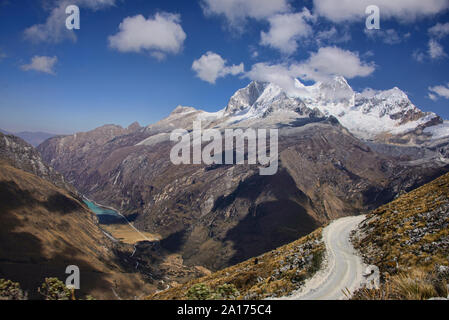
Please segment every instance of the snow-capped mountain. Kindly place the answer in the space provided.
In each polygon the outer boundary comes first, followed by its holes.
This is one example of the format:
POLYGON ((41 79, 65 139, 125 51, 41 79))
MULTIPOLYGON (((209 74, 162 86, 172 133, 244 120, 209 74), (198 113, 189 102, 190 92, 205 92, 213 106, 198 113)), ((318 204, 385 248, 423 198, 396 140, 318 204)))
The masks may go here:
POLYGON ((275 83, 252 82, 246 87, 239 90, 231 97, 227 106, 216 112, 206 112, 190 107, 179 106, 166 118, 145 128, 146 133, 161 134, 140 143, 145 144, 152 144, 162 139, 168 139, 171 131, 177 128, 192 129, 193 122, 201 120, 203 128, 229 128, 238 127, 269 128, 302 125, 322 119, 332 117, 359 139, 387 143, 406 145, 417 145, 439 139, 449 137, 449 121, 444 121, 436 114, 432 112, 423 112, 412 103, 406 94, 398 88, 382 91, 368 89, 362 92, 355 92, 343 77, 335 77, 329 82, 318 82, 311 86, 307 86, 296 80, 295 86, 297 91, 288 93, 275 83))
POLYGON ((289 94, 280 87, 272 83, 251 82, 246 88, 238 90, 231 98, 226 108, 214 115, 223 118, 224 123, 241 126, 264 122, 272 124, 277 122, 283 123, 300 118, 332 116, 338 119, 340 123, 356 136, 363 139, 387 141, 401 137, 404 143, 417 143, 422 140, 435 139, 449 136, 449 124, 445 122, 435 113, 422 111, 413 104, 405 93, 396 87, 390 90, 380 91, 369 89, 359 93, 354 91, 343 77, 338 76, 327 82, 318 82, 310 86, 306 86, 297 79, 295 85, 298 90, 293 94, 289 94))

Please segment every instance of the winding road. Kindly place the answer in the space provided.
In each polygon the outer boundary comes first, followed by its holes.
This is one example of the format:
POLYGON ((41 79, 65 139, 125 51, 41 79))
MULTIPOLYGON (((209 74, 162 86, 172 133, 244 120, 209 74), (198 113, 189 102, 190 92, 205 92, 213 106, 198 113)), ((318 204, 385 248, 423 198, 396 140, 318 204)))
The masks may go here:
POLYGON ((368 267, 357 254, 350 241, 350 234, 367 216, 358 216, 356 217, 348 217, 337 220, 333 222, 323 230, 323 237, 326 247, 326 266, 313 277, 307 281, 302 289, 285 298, 289 300, 337 300, 346 299, 344 291, 349 290, 351 293, 360 288, 363 283, 366 283, 367 279, 364 274, 368 267))

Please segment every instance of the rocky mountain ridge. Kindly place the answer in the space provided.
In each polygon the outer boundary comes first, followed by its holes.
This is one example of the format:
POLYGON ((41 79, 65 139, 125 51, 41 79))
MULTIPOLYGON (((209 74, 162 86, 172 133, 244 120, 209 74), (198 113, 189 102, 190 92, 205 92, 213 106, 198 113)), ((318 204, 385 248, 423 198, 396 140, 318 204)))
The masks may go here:
POLYGON ((64 272, 69 265, 78 265, 81 275, 81 288, 77 293, 78 299, 91 295, 98 299, 134 298, 137 292, 150 292, 155 289, 144 275, 128 265, 133 247, 116 243, 106 236, 100 228, 96 217, 79 198, 76 191, 64 181, 61 175, 42 161, 39 154, 32 146, 15 136, 6 136, 0 133, 0 214, 2 222, 0 228, 0 278, 19 282, 22 288, 28 292, 31 299, 42 299, 36 290, 46 278, 56 277, 64 281, 67 276, 64 272))

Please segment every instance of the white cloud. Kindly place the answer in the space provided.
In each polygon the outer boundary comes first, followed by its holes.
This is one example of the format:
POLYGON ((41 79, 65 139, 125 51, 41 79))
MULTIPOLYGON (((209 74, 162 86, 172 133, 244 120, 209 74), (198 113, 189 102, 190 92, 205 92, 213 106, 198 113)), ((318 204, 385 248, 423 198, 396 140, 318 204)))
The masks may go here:
POLYGON ((278 64, 258 63, 253 65, 250 71, 245 74, 245 78, 246 77, 254 81, 268 82, 273 83, 279 86, 284 89, 287 93, 292 94, 299 94, 298 89, 295 85, 295 80, 298 76, 292 69, 293 66, 290 66, 286 64, 278 64))
POLYGON ((45 23, 33 25, 25 30, 24 33, 25 38, 33 42, 39 43, 42 42, 57 43, 66 40, 70 40, 75 42, 77 38, 75 32, 66 28, 65 20, 68 16, 65 11, 67 6, 74 5, 92 10, 98 10, 115 5, 115 0, 60 0, 54 2, 52 7, 50 9, 50 13, 45 23))
POLYGON ((437 101, 438 100, 438 96, 434 94, 430 93, 428 94, 428 98, 434 101, 437 101))
POLYGON ((340 33, 334 25, 330 29, 326 30, 318 31, 314 36, 314 38, 319 47, 323 46, 324 43, 341 43, 350 41, 352 37, 348 29, 344 30, 340 33))
POLYGON ((448 35, 449 35, 449 22, 444 24, 439 23, 429 29, 429 33, 434 37, 438 38, 442 38, 448 35))
POLYGON ((436 41, 432 39, 429 42, 429 50, 428 48, 429 55, 431 58, 432 59, 439 59, 445 57, 446 55, 442 46, 436 41))
POLYGON ((438 97, 442 97, 446 99, 449 99, 449 84, 448 82, 447 86, 442 85, 428 88, 430 92, 429 94, 429 98, 435 101, 436 99, 437 101, 438 97))
POLYGON ((228 75, 236 75, 240 74, 244 72, 244 64, 242 63, 239 65, 226 66, 227 61, 223 59, 220 55, 209 51, 198 59, 194 61, 192 65, 192 69, 196 72, 198 77, 203 80, 212 84, 215 84, 218 78, 226 77, 228 75))
POLYGON ((449 1, 445 0, 358 0, 314 0, 314 12, 329 19, 334 22, 353 21, 366 17, 365 10, 370 5, 376 5, 380 8, 381 18, 385 19, 390 18, 396 18, 405 22, 411 22, 423 17, 434 15, 449 8, 449 1))
POLYGON ((408 33, 401 35, 394 29, 385 29, 387 30, 382 29, 376 30, 377 29, 369 30, 365 29, 365 31, 364 31, 366 35, 373 39, 379 39, 383 41, 384 43, 392 45, 401 43, 402 42, 409 38, 412 34, 408 33))
POLYGON ((306 7, 303 11, 298 13, 278 14, 268 18, 270 25, 270 30, 267 32, 261 32, 261 45, 269 46, 279 50, 283 53, 288 54, 292 54, 298 49, 298 42, 300 39, 310 37, 313 33, 313 29, 309 23, 314 21, 315 18, 306 7))
POLYGON ((299 76, 305 79, 319 81, 337 75, 350 79, 357 77, 365 77, 370 75, 375 71, 375 67, 374 63, 369 63, 361 61, 358 53, 353 52, 335 47, 324 47, 319 49, 317 53, 313 53, 307 61, 295 67, 299 76))
POLYGON ((46 73, 48 74, 55 75, 54 67, 58 60, 57 56, 52 57, 46 56, 34 56, 32 59, 30 64, 26 64, 21 66, 22 71, 29 71, 33 70, 34 71, 46 73))
POLYGON ((417 61, 422 63, 423 62, 427 60, 434 60, 441 59, 447 57, 447 55, 442 46, 439 42, 434 39, 430 39, 428 43, 428 47, 426 53, 422 50, 418 49, 413 52, 412 57, 417 61))
POLYGON ((183 44, 186 38, 186 34, 180 24, 180 16, 175 14, 167 13, 158 13, 153 17, 146 19, 141 15, 125 18, 119 26, 119 32, 109 37, 109 46, 121 52, 139 52, 146 51, 159 59, 165 58, 166 54, 177 54, 182 50, 183 44))
POLYGON ((291 94, 298 94, 303 93, 300 87, 296 86, 295 81, 296 78, 318 81, 325 81, 335 76, 342 76, 349 79, 357 77, 365 77, 371 75, 375 70, 375 64, 361 61, 357 53, 340 49, 336 47, 321 47, 318 52, 312 54, 306 61, 288 64, 276 64, 260 63, 253 65, 251 70, 244 75, 252 80, 275 83, 291 94))
POLYGON ((424 61, 426 58, 426 54, 422 52, 422 51, 418 49, 413 52, 412 56, 416 61, 420 62, 424 62, 424 61))
POLYGON ((287 0, 202 0, 201 5, 206 16, 221 15, 225 17, 232 28, 241 29, 244 23, 247 18, 259 19, 265 19, 279 13, 283 13, 289 11, 290 7, 287 0))

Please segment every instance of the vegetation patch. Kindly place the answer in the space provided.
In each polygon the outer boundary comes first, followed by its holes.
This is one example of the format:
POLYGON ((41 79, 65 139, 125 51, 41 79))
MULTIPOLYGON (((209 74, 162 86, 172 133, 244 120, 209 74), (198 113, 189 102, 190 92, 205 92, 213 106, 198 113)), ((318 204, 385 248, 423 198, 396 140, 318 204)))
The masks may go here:
POLYGON ((225 300, 255 300, 273 297, 280 297, 288 295, 301 288, 306 280, 311 277, 321 268, 325 247, 322 241, 322 229, 320 228, 311 234, 292 243, 252 259, 209 275, 152 295, 147 299, 162 300, 208 300, 212 299, 225 300))
POLYGON ((447 297, 447 272, 449 265, 449 173, 432 182, 407 194, 402 195, 394 201, 371 212, 359 230, 352 235, 353 244, 361 253, 366 263, 378 266, 381 272, 382 286, 377 290, 361 290, 354 295, 355 298, 402 299, 412 300, 427 299, 433 297, 447 297))

